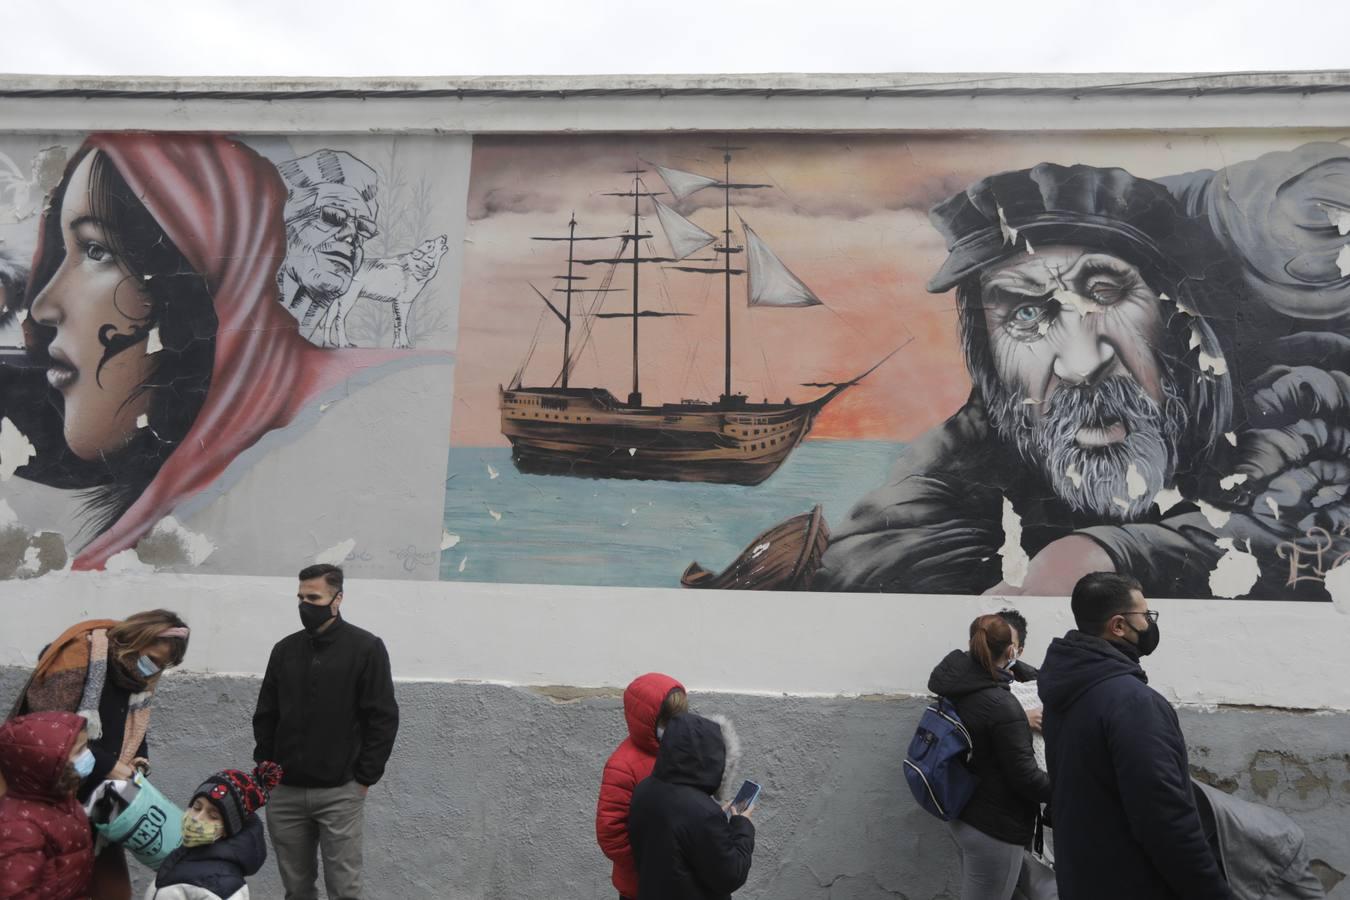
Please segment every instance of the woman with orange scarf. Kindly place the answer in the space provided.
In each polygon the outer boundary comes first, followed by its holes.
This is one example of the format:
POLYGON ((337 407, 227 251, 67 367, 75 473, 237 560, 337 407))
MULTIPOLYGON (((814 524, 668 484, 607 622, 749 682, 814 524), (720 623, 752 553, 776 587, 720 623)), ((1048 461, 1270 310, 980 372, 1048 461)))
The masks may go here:
MULTIPOLYGON (((83 716, 88 723, 89 747, 96 759, 92 772, 82 780, 76 796, 82 803, 104 779, 130 779, 137 768, 149 772, 146 740, 153 697, 163 670, 181 664, 191 635, 185 621, 166 609, 133 614, 123 621, 93 620, 74 624, 43 650, 34 671, 11 715, 48 711, 72 712, 83 716)), ((119 845, 108 845, 95 860, 92 900, 129 900, 132 891, 123 851, 119 845)))

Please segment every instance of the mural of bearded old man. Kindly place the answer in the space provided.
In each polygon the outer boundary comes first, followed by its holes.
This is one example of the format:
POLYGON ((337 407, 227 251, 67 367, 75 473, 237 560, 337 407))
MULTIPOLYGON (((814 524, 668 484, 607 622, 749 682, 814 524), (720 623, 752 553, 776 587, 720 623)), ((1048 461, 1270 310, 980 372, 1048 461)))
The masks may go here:
POLYGON ((1290 574, 1291 541, 1315 535, 1329 545, 1346 540, 1350 393, 1345 281, 1333 262, 1347 241, 1337 237, 1336 209, 1324 210, 1327 197, 1350 197, 1344 146, 1312 144, 1292 154, 1274 154, 1220 173, 1200 172, 1161 181, 1141 180, 1120 169, 1047 164, 988 177, 933 208, 929 218, 946 239, 949 256, 928 286, 933 293, 956 290, 962 344, 973 387, 969 400, 950 419, 909 447, 886 483, 863 498, 835 533, 812 584, 812 589, 937 593, 1067 594, 1080 575, 1097 570, 1131 572, 1152 596, 1205 597, 1218 592, 1210 579, 1225 554, 1252 553, 1261 573, 1222 595, 1323 598, 1322 573, 1290 574), (1020 586, 1003 582, 1005 559, 1020 527, 1020 549, 1031 558, 1020 586), (1245 226, 1259 210, 1259 234, 1245 226), (1291 200, 1288 179, 1303 179, 1291 200))

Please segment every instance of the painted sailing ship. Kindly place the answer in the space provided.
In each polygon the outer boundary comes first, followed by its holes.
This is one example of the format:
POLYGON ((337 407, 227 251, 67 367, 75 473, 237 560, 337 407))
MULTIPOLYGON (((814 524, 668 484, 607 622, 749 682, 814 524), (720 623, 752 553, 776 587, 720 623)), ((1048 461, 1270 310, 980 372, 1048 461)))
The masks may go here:
POLYGON ((807 402, 757 403, 733 390, 731 308, 733 278, 746 275, 748 304, 752 307, 806 307, 823 305, 818 296, 791 271, 738 214, 745 245, 733 242, 731 192, 768 188, 772 185, 732 182, 732 147, 717 147, 725 154, 722 179, 654 165, 676 203, 705 188, 722 190, 725 224, 719 239, 659 199, 665 192, 645 190, 642 167, 631 170, 632 190, 605 194, 632 200, 632 230, 612 235, 578 235, 575 215, 569 221, 567 235, 537 237, 533 240, 568 242, 567 271, 555 293, 563 294, 561 309, 547 295, 530 285, 563 327, 563 359, 560 373, 551 386, 525 386, 522 381, 528 355, 507 387, 498 389, 501 430, 513 445, 513 461, 521 472, 600 478, 624 478, 755 485, 767 479, 799 445, 826 404, 871 373, 882 361, 849 381, 803 384, 825 392, 807 402), (640 305, 641 269, 649 264, 723 279, 725 296, 724 391, 715 402, 698 399, 644 406, 639 381, 640 322, 690 314, 645 309, 640 305), (597 320, 631 320, 632 387, 625 401, 600 386, 572 386, 570 374, 597 320), (641 242, 654 236, 642 231, 642 201, 648 201, 672 249, 672 256, 643 255, 641 242), (606 294, 628 290, 613 286, 614 275, 622 265, 632 265, 631 309, 623 312, 599 312, 606 294), (576 257, 578 242, 620 241, 612 257, 576 257), (578 287, 588 277, 576 274, 578 266, 607 268, 598 288, 578 287), (744 254, 745 267, 733 266, 733 256, 744 254), (589 293, 590 309, 577 309, 589 293), (709 249, 715 257, 693 256, 709 249), (584 334, 574 343, 574 326, 584 334))

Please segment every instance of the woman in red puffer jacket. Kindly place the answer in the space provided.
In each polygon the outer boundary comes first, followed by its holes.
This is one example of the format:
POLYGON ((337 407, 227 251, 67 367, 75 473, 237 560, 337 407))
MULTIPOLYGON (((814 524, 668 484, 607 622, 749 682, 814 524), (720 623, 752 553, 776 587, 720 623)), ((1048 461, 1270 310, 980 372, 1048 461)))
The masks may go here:
POLYGON ((669 676, 658 673, 648 673, 635 679, 624 691, 624 711, 630 735, 621 742, 605 764, 596 814, 596 834, 600 848, 613 863, 612 882, 623 900, 635 900, 638 896, 638 878, 627 829, 630 803, 635 786, 651 774, 659 747, 660 737, 670 719, 687 711, 689 702, 683 685, 669 676))
POLYGON ((0 898, 7 900, 73 900, 88 897, 93 868, 92 838, 89 822, 74 794, 81 780, 80 769, 91 770, 94 758, 88 749, 84 718, 68 712, 42 712, 18 717, 0 726, 0 769, 8 788, 0 800, 0 898))

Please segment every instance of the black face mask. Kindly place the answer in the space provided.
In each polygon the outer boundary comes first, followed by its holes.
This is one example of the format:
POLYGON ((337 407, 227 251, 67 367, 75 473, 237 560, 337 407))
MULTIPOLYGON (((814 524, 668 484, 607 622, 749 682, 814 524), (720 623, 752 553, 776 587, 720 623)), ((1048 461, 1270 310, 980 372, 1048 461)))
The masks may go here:
POLYGON ((331 605, 322 606, 301 602, 299 606, 300 621, 307 632, 314 633, 335 615, 331 605))
POLYGON ((1151 655, 1157 648, 1160 641, 1160 632, 1158 622, 1151 622, 1148 630, 1140 631, 1126 620, 1126 624, 1134 631, 1138 637, 1136 648, 1141 657, 1151 655))

